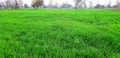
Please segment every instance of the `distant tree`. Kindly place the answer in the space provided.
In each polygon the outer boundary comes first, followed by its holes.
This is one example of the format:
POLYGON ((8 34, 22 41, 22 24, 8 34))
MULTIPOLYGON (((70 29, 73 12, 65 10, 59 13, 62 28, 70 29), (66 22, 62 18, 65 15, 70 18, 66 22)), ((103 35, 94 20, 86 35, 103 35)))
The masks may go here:
POLYGON ((111 7, 113 8, 117 8, 117 5, 116 4, 111 7))
POLYGON ((59 7, 58 4, 58 0, 55 0, 55 2, 53 6, 53 8, 58 8, 59 7))
POLYGON ((62 8, 72 8, 72 5, 67 3, 63 3, 61 7, 62 8))
POLYGON ((0 8, 2 8, 3 4, 2 6, 2 2, 0 2, 0 8))
POLYGON ((48 4, 51 9, 53 6, 53 0, 49 0, 49 3, 48 4))
POLYGON ((13 2, 12 0, 6 0, 5 3, 5 8, 13 8, 14 3, 13 2))
POLYGON ((82 3, 84 8, 87 8, 86 1, 87 0, 83 0, 83 2, 82 3))
POLYGON ((0 8, 2 8, 2 5, 0 5, 0 8))
POLYGON ((101 5, 102 10, 104 7, 105 9, 105 5, 101 5))
POLYGON ((101 8, 102 5, 100 4, 96 4, 95 8, 101 8))
POLYGON ((29 8, 29 5, 28 4, 24 4, 24 8, 29 8))
POLYGON ((79 9, 78 8, 82 0, 74 0, 75 4, 75 9, 79 9))
POLYGON ((47 8, 49 7, 45 4, 43 4, 43 8, 47 8))
POLYGON ((41 6, 42 6, 44 2, 43 0, 32 0, 32 2, 31 6, 38 9, 40 5, 41 6))
POLYGON ((15 3, 14 8, 17 9, 19 8, 19 4, 18 4, 17 0, 15 0, 15 3))
POLYGON ((20 8, 24 7, 22 6, 24 5, 22 0, 20 0, 18 1, 19 7, 20 8))
POLYGON ((16 9, 21 8, 23 4, 22 0, 6 0, 5 3, 5 8, 9 8, 16 9))
POLYGON ((109 8, 111 8, 111 0, 109 0, 109 4, 106 6, 109 8))
POLYGON ((117 0, 116 6, 119 11, 120 9, 120 0, 117 0))
POLYGON ((93 2, 91 1, 89 1, 89 8, 93 8, 93 2))

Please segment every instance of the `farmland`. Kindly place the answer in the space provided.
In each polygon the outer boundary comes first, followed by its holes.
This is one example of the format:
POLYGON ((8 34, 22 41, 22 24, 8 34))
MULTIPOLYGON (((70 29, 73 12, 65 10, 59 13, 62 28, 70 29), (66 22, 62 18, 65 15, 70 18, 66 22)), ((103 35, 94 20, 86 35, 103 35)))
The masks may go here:
POLYGON ((0 58, 120 58, 120 12, 118 11, 109 10, 105 9, 101 10, 102 9, 83 9, 79 10, 67 9, 60 9, 62 10, 56 9, 42 9, 38 10, 28 9, 22 9, 20 10, 0 10, 0 58))

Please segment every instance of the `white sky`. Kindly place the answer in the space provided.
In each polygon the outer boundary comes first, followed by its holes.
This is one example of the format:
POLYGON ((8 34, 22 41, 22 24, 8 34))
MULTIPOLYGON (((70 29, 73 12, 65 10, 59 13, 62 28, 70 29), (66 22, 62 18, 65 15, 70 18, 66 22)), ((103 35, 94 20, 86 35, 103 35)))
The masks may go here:
MULTIPOLYGON (((88 5, 89 5, 89 1, 92 1, 94 6, 95 5, 99 2, 97 1, 99 1, 100 4, 105 5, 103 4, 108 4, 109 2, 109 0, 90 0, 86 0, 88 5)), ((58 0, 59 4, 64 3, 62 2, 66 2, 70 4, 74 5, 74 4, 73 0, 58 0)), ((29 5, 30 5, 32 0, 23 0, 24 4, 27 3, 29 5)), ((116 2, 116 0, 111 0, 113 6, 116 2)), ((44 0, 44 3, 47 4, 49 3, 49 0, 44 0)), ((0 1, 4 1, 5 0, 0 0, 0 1)), ((53 0, 55 1, 57 0, 53 0)))

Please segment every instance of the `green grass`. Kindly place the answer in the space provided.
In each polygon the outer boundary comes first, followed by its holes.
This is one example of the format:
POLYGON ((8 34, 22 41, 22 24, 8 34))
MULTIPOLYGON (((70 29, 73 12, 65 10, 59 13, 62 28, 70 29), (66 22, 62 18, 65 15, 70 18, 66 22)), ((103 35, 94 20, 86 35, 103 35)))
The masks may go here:
POLYGON ((120 12, 109 10, 93 10, 95 9, 87 10, 88 9, 79 10, 61 9, 63 10, 55 9, 44 9, 38 10, 26 9, 28 10, 22 9, 24 10, 0 10, 0 58, 120 58, 120 12))

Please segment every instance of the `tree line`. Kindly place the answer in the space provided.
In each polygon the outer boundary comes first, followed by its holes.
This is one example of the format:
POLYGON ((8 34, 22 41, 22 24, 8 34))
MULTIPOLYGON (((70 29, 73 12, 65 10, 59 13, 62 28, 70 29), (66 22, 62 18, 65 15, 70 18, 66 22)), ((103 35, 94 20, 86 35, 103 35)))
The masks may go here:
POLYGON ((24 7, 23 6, 23 1, 21 0, 5 0, 5 2, 0 2, 0 7, 3 8, 7 9, 8 8, 16 9, 24 7))
MULTIPOLYGON (((53 0, 49 0, 49 2, 48 5, 46 5, 44 4, 44 0, 32 0, 31 5, 33 8, 40 8, 40 7, 43 7, 43 8, 75 8, 75 9, 78 9, 78 8, 87 8, 87 3, 86 2, 87 0, 73 0, 74 3, 74 6, 72 6, 72 5, 66 2, 64 2, 61 6, 58 5, 59 3, 58 0, 56 0, 53 2, 53 0), (54 4, 53 4, 54 3, 54 4)), ((22 0, 5 0, 4 2, 0 2, 0 8, 5 8, 5 9, 8 9, 11 8, 11 9, 28 8, 30 7, 28 4, 23 4, 23 1, 22 0)), ((115 5, 111 6, 111 0, 109 0, 109 4, 106 6, 105 5, 102 5, 98 3, 96 4, 96 6, 93 6, 93 2, 92 1, 89 1, 89 8, 117 8, 117 9, 120 9, 120 1, 118 0, 117 0, 115 5)), ((98 0, 98 1, 100 1, 98 0)))

